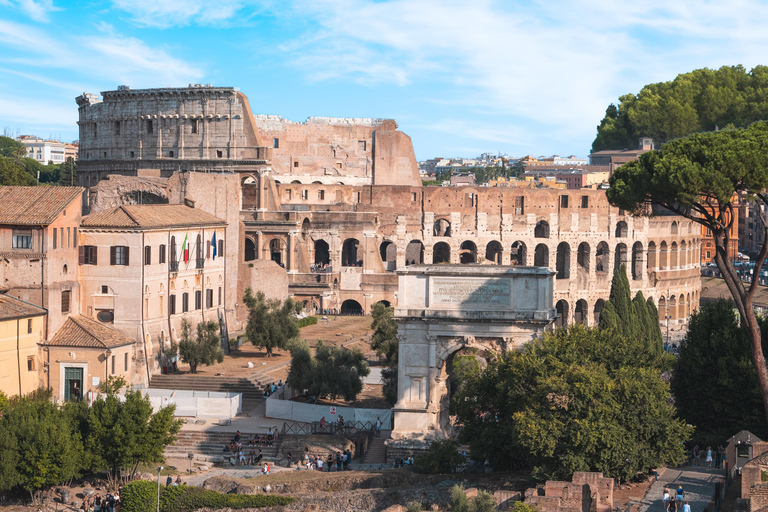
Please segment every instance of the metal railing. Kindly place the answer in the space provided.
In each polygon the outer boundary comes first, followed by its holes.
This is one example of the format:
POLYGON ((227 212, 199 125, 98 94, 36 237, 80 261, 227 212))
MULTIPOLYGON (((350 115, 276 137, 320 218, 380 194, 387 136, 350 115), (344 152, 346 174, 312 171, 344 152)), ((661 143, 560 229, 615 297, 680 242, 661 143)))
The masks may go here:
POLYGON ((359 432, 367 432, 372 434, 375 430, 375 423, 371 422, 360 422, 346 421, 341 424, 337 422, 328 422, 323 425, 318 421, 313 422, 284 422, 281 432, 284 434, 302 434, 306 435, 311 434, 329 435, 336 434, 345 435, 350 434, 355 434, 359 432))

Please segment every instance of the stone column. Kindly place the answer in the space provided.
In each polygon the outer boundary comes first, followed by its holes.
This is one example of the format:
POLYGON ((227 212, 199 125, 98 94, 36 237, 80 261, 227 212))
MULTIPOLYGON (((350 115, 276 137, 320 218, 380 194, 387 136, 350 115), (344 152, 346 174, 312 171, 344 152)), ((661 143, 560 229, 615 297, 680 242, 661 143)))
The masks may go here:
POLYGON ((261 231, 257 231, 256 233, 255 231, 255 258, 258 259, 262 259, 261 256, 261 251, 262 233, 261 231))
POLYGON ((297 250, 295 237, 296 237, 299 231, 290 231, 288 235, 287 244, 287 257, 286 268, 289 273, 295 273, 297 272, 294 252, 297 250))

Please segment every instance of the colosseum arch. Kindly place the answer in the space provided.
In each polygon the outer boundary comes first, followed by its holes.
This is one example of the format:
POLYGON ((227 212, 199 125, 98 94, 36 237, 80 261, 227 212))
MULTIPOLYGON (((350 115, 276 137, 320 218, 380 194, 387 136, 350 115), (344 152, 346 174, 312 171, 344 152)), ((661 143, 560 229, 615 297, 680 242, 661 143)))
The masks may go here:
POLYGON ((543 267, 549 267, 549 247, 545 244, 538 244, 535 249, 534 258, 534 266, 543 267))
POLYGON ((686 318, 687 314, 687 303, 685 300, 685 295, 681 293, 678 300, 678 319, 681 320, 686 318))
POLYGON ((317 265, 330 265, 330 248, 328 243, 324 239, 314 240, 314 263, 317 265))
POLYGON ((514 265, 526 265, 527 252, 527 248, 525 243, 521 241, 517 241, 512 244, 510 254, 510 263, 514 265))
POLYGON ((279 265, 286 265, 286 247, 285 243, 282 239, 278 238, 274 238, 268 241, 268 248, 270 255, 270 259, 275 262, 279 265))
POLYGON ((647 265, 648 270, 653 270, 657 269, 657 253, 656 244, 652 241, 648 242, 647 259, 647 265))
POLYGON ((439 242, 433 246, 433 264, 450 263, 451 259, 451 249, 449 245, 445 242, 439 242))
POLYGON ((467 240, 461 244, 459 253, 460 257, 460 264, 469 264, 476 263, 477 259, 477 249, 475 243, 469 240, 467 240))
POLYGON ((664 320, 668 318, 669 314, 667 307, 667 303, 666 299, 663 295, 658 298, 658 311, 660 320, 664 320))
POLYGON ((596 263, 595 268, 596 272, 601 273, 607 273, 609 269, 610 261, 609 263, 610 254, 610 250, 607 242, 603 241, 598 244, 596 251, 596 263))
POLYGON ((589 308, 588 304, 585 299, 580 299, 576 303, 574 315, 574 323, 581 324, 587 326, 588 324, 589 308))
POLYGON ((405 256, 406 264, 420 264, 424 263, 424 247, 423 243, 419 240, 411 240, 406 247, 405 256))
POLYGON ((391 241, 385 240, 380 245, 379 249, 381 260, 385 265, 385 270, 395 270, 396 264, 397 248, 395 244, 391 241))
POLYGON ((669 270, 668 258, 669 257, 668 248, 666 241, 662 241, 660 245, 659 256, 659 270, 669 270))
POLYGON ((503 264, 502 259, 502 248, 501 244, 497 241, 491 241, 486 245, 485 258, 487 262, 500 265, 503 264))
POLYGON ((556 279, 570 279, 570 256, 571 252, 569 243, 562 242, 557 246, 556 263, 556 279))
POLYGON ((673 295, 669 297, 669 319, 672 320, 676 320, 678 317, 677 299, 676 299, 675 295, 673 295))
POLYGON ((577 263, 580 269, 586 272, 590 271, 589 270, 590 262, 590 247, 587 242, 583 242, 578 246, 577 255, 577 263))
POLYGON ((439 218, 434 221, 433 226, 433 236, 444 236, 448 237, 451 236, 451 222, 443 218, 439 218))
POLYGON ((556 305, 557 318, 554 324, 556 328, 563 328, 568 326, 569 306, 567 301, 563 299, 558 301, 556 305))
POLYGON ((359 302, 351 299, 347 299, 342 303, 340 311, 341 315, 351 315, 358 316, 363 314, 363 309, 359 302))
POLYGON ((618 238, 624 238, 628 236, 628 227, 626 222, 624 221, 619 221, 616 226, 615 232, 615 236, 618 238))
POLYGON ((628 257, 626 244, 622 243, 616 244, 615 250, 614 265, 614 269, 619 269, 621 265, 627 265, 627 261, 628 257))
POLYGON ((676 241, 673 241, 671 245, 670 254, 670 268, 675 269, 679 268, 679 256, 678 245, 676 241))
POLYGON ((604 303, 605 303, 604 299, 598 299, 595 303, 593 310, 593 316, 594 326, 598 326, 600 318, 601 313, 604 307, 604 303))
POLYGON ((674 235, 678 234, 678 222, 674 221, 671 224, 670 231, 672 235, 674 235))
POLYGON ((546 221, 540 220, 536 225, 534 231, 534 238, 550 238, 550 229, 549 225, 546 221))
MULTIPOLYGON (((251 261, 256 259, 256 247, 255 243, 253 239, 248 236, 245 240, 244 261, 251 261)), ((175 261, 175 244, 172 244, 171 255, 171 262, 175 261)))
POLYGON ((359 258, 358 255, 359 241, 355 238, 350 238, 343 241, 342 252, 342 258, 341 265, 347 267, 353 267, 358 265, 359 258))
POLYGON ((643 248, 642 243, 638 241, 633 244, 632 253, 632 267, 631 271, 633 280, 642 280, 643 262, 643 248))

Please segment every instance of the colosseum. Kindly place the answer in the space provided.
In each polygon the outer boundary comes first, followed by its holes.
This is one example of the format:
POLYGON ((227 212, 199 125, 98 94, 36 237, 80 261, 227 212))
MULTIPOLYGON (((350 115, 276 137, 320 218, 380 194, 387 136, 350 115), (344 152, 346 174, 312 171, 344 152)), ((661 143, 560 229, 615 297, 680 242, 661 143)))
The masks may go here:
MULTIPOLYGON (((109 189, 109 182, 123 183, 135 176, 135 189, 147 186, 141 180, 180 182, 175 176, 187 173, 219 173, 235 179, 239 206, 224 210, 237 247, 237 295, 227 299, 234 303, 247 285, 296 298, 313 311, 364 314, 376 303, 397 304, 397 267, 421 263, 547 266, 556 272, 555 297, 559 325, 577 322, 595 326, 609 292, 613 268, 625 264, 633 293, 639 291, 658 304, 662 328, 670 340, 679 338, 691 312, 698 308, 700 288, 700 230, 689 220, 675 216, 634 217, 608 204, 604 191, 587 189, 577 190, 422 186, 410 137, 399 131, 395 121, 383 119, 311 118, 301 123, 270 116, 252 114, 246 96, 234 88, 191 85, 187 88, 133 90, 124 86, 115 91, 78 97, 80 134, 79 183, 92 188, 91 206, 109 189)), ((202 208, 219 193, 216 187, 164 194, 161 183, 152 194, 123 193, 118 202, 163 202, 192 200, 202 208)), ((243 321, 243 311, 228 305, 233 322, 243 321)))

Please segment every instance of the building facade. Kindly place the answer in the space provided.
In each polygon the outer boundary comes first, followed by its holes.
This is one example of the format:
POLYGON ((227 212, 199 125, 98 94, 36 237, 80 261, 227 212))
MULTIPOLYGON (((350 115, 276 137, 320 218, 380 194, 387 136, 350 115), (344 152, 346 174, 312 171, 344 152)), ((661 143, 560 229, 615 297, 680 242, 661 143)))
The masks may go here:
POLYGON ((27 152, 27 157, 32 158, 40 163, 45 165, 51 163, 56 164, 60 164, 65 162, 67 158, 68 148, 69 144, 63 143, 57 140, 50 140, 42 139, 32 136, 20 136, 17 140, 24 145, 27 152))
POLYGON ((223 343, 227 344, 227 322, 225 310, 227 279, 225 254, 228 250, 225 235, 226 222, 201 210, 182 205, 127 205, 90 214, 83 219, 79 244, 79 272, 82 289, 82 316, 116 330, 136 342, 131 356, 136 363, 129 383, 146 383, 147 377, 171 362, 164 354, 172 342, 179 342, 182 330, 182 321, 186 319, 193 334, 199 321, 220 321, 223 343))
POLYGON ((47 368, 43 369, 39 353, 39 345, 45 341, 46 310, 37 306, 4 294, 0 294, 0 390, 8 396, 25 395, 34 391, 44 383, 40 377, 47 368))

